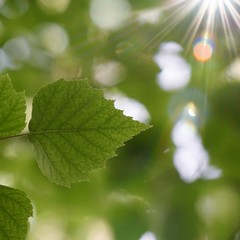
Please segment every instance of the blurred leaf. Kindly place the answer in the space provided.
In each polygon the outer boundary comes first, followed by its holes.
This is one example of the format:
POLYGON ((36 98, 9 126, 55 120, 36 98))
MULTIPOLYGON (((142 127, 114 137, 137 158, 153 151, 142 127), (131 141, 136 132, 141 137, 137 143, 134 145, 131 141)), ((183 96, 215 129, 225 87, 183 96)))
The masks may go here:
POLYGON ((239 144, 240 134, 240 123, 239 125, 240 117, 240 84, 231 84, 224 87, 220 88, 216 90, 209 96, 210 110, 210 115, 207 122, 205 132, 205 145, 209 151, 212 161, 222 168, 224 175, 239 178, 240 170, 239 154, 240 154, 239 144))
POLYGON ((32 117, 29 126, 30 131, 29 140, 34 144, 37 155, 37 160, 40 168, 50 181, 65 186, 69 186, 74 182, 88 179, 89 172, 94 169, 104 167, 105 160, 111 157, 115 156, 115 150, 124 144, 124 141, 129 140, 131 137, 148 128, 147 125, 134 121, 130 118, 123 115, 121 111, 115 109, 112 101, 104 99, 102 91, 90 87, 86 81, 68 81, 61 80, 42 88, 34 99, 32 117))
POLYGON ((10 79, 8 75, 5 75, 0 77, 0 101, 1 105, 0 110, 0 137, 5 137, 7 136, 16 134, 20 132, 25 126, 25 112, 26 108, 25 103, 25 94, 23 93, 18 93, 14 90, 10 79))
POLYGON ((146 215, 146 208, 145 210, 143 206, 141 206, 136 202, 132 203, 134 204, 118 204, 111 209, 111 215, 109 216, 109 220, 113 228, 115 238, 119 240, 123 240, 140 239, 141 235, 148 230, 148 224, 146 215))
POLYGON ((25 193, 19 190, 0 185, 0 239, 3 240, 15 239, 16 240, 25 240, 28 229, 28 219, 32 214, 32 208, 30 200, 27 197, 25 193))

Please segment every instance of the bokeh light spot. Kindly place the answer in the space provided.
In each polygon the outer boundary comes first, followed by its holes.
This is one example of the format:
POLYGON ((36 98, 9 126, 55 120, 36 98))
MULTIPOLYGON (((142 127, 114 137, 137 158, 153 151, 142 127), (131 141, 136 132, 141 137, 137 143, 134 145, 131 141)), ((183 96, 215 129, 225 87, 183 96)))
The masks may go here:
POLYGON ((3 48, 10 58, 13 64, 17 67, 21 65, 21 63, 26 61, 30 58, 31 52, 31 48, 29 43, 26 38, 22 37, 18 37, 9 40, 5 43, 3 48))
POLYGON ((0 7, 2 7, 4 5, 5 1, 6 0, 0 0, 0 7))
POLYGON ((89 224, 88 229, 87 240, 113 240, 113 235, 111 227, 105 220, 101 219, 97 220, 96 220, 89 224))
POLYGON ((136 16, 137 18, 137 22, 142 25, 147 24, 155 24, 159 23, 160 20, 162 15, 161 9, 157 8, 152 8, 154 9, 148 9, 137 12, 136 16))
POLYGON ((44 11, 47 13, 52 14, 60 14, 64 12, 65 12, 69 5, 70 1, 71 0, 38 0, 38 3, 39 5, 42 9, 44 11))
POLYGON ((68 45, 69 41, 68 35, 65 30, 64 28, 59 25, 54 23, 49 23, 51 24, 48 24, 43 27, 42 28, 40 32, 40 41, 43 47, 51 54, 55 56, 62 54, 66 49, 68 45))
POLYGON ((0 73, 6 70, 7 69, 15 69, 14 63, 13 65, 10 58, 4 50, 0 48, 0 73))
POLYGON ((22 1, 16 0, 12 0, 10 1, 0 1, 0 13, 5 17, 11 19, 15 19, 19 17, 20 17, 27 12, 29 8, 29 4, 27 0, 20 0, 22 1))
POLYGON ((203 36, 205 37, 198 38, 195 43, 194 46, 193 50, 194 56, 195 57, 197 61, 201 62, 205 62, 209 60, 212 56, 214 49, 214 45, 212 41, 207 37, 209 36, 203 36))
POLYGON ((124 25, 125 22, 130 18, 131 14, 131 7, 127 0, 93 0, 91 1, 90 10, 90 15, 93 22, 99 27, 106 30, 115 30, 124 25))
POLYGON ((120 82, 124 77, 125 73, 125 69, 123 65, 119 62, 115 61, 108 61, 102 60, 104 61, 99 61, 97 60, 93 67, 93 71, 95 80, 99 83, 104 86, 114 86, 120 82))
POLYGON ((197 110, 196 106, 193 102, 189 102, 191 103, 188 103, 187 108, 188 114, 192 117, 196 117, 197 115, 197 110))
POLYGON ((235 81, 239 82, 240 80, 240 59, 238 56, 228 67, 226 70, 226 75, 228 79, 229 80, 231 81, 235 81))

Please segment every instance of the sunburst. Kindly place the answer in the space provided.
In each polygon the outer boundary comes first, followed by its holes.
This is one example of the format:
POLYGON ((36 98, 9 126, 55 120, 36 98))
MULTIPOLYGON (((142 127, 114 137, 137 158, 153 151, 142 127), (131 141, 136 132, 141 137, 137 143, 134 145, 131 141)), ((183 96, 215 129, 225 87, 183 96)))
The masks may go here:
MULTIPOLYGON (((161 29, 152 39, 152 43, 165 36, 173 31, 182 24, 188 28, 183 32, 183 36, 181 37, 181 41, 186 47, 187 50, 193 45, 198 46, 198 50, 202 48, 202 54, 203 56, 205 51, 207 56, 211 55, 214 49, 214 43, 217 38, 221 39, 222 34, 226 42, 226 48, 236 55, 238 51, 236 37, 239 33, 240 29, 240 0, 166 0, 161 7, 165 17, 163 25, 162 24, 161 29)), ((202 62, 210 58, 200 56, 198 60, 202 58, 202 62)))
POLYGON ((206 0, 202 1, 200 0, 196 0, 196 4, 202 5, 204 10, 202 10, 204 15, 206 16, 205 25, 205 32, 211 35, 213 35, 215 30, 215 26, 222 30, 224 33, 226 39, 227 47, 230 49, 234 49, 236 53, 237 52, 235 39, 234 38, 233 30, 234 26, 239 30, 240 28, 240 16, 238 10, 239 10, 240 2, 239 0, 206 0), (221 21, 217 21, 218 17, 220 17, 221 21))

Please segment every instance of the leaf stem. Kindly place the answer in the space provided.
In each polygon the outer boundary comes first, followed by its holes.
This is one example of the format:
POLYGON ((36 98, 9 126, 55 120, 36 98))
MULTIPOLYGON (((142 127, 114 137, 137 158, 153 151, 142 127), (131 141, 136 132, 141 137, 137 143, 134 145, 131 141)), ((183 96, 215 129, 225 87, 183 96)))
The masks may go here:
POLYGON ((8 139, 16 138, 19 137, 28 136, 32 134, 31 132, 26 132, 28 133, 23 133, 15 135, 12 135, 0 138, 0 141, 8 139))

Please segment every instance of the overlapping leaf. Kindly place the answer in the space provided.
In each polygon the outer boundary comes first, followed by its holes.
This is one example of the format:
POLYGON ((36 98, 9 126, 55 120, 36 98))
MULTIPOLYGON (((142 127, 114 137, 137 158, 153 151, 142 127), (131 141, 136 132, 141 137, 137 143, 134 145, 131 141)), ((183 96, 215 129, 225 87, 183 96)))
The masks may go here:
POLYGON ((13 88, 10 78, 6 75, 0 77, 0 137, 4 137, 16 134, 20 132, 25 126, 25 112, 26 108, 25 101, 25 94, 23 93, 17 93, 13 88))
POLYGON ((28 219, 32 214, 32 206, 30 202, 25 193, 19 190, 0 185, 0 240, 25 240, 27 233, 29 224, 28 219))
POLYGON ((29 139, 35 147, 37 155, 37 162, 44 175, 46 175, 51 182, 69 187, 73 182, 87 180, 90 171, 94 169, 104 167, 105 160, 115 155, 115 150, 124 144, 124 141, 128 140, 133 136, 149 127, 123 115, 122 111, 116 110, 112 101, 104 99, 102 91, 93 88, 85 81, 70 81, 60 80, 41 89, 34 99, 33 104, 32 118, 29 125, 30 134, 29 139))

